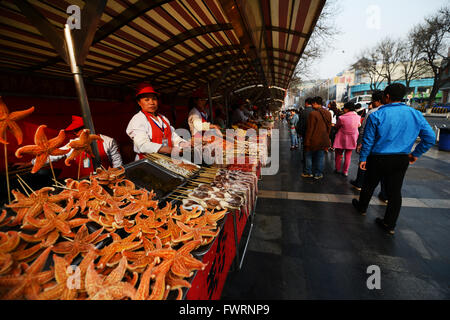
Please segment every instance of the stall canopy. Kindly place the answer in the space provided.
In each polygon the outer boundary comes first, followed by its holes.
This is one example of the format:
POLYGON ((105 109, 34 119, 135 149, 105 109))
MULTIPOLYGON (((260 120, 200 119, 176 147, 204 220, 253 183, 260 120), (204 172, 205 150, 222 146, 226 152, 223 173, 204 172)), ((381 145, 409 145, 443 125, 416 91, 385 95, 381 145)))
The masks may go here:
POLYGON ((77 5, 81 13, 81 30, 74 30, 74 37, 78 40, 84 76, 87 85, 104 85, 114 87, 133 87, 140 81, 150 81, 163 93, 187 96, 198 86, 209 82, 215 96, 232 93, 252 101, 282 101, 294 70, 312 32, 326 0, 178 0, 174 1, 154 0, 93 0, 85 1, 77 0, 19 1, 5 0, 0 2, 0 68, 3 73, 15 73, 45 75, 58 78, 72 78, 65 56, 63 28, 75 11, 68 11, 68 6, 77 5))

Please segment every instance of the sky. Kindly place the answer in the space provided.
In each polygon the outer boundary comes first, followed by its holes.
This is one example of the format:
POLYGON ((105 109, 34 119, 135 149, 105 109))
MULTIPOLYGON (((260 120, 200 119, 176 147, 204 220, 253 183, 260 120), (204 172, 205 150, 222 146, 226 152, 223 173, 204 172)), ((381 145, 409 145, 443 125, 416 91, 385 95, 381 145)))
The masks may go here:
POLYGON ((337 0, 339 10, 335 18, 334 23, 337 27, 339 31, 335 37, 331 44, 331 49, 328 45, 324 46, 323 58, 311 65, 311 74, 310 79, 325 79, 334 77, 338 73, 343 71, 356 61, 358 55, 363 49, 375 46, 379 41, 388 36, 395 38, 404 38, 413 26, 424 21, 425 17, 436 12, 443 6, 448 4, 448 0, 374 0, 370 1, 366 0, 337 0))

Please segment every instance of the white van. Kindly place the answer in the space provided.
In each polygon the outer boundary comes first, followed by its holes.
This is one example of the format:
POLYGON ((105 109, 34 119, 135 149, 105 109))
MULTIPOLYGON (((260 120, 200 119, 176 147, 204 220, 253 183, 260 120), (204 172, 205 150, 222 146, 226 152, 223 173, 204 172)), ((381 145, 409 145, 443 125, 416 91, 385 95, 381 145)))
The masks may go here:
POLYGON ((349 102, 353 102, 355 105, 359 103, 360 105, 361 103, 361 108, 356 111, 358 111, 363 109, 367 109, 369 104, 371 101, 371 95, 358 95, 360 96, 355 96, 355 97, 349 100, 349 102))

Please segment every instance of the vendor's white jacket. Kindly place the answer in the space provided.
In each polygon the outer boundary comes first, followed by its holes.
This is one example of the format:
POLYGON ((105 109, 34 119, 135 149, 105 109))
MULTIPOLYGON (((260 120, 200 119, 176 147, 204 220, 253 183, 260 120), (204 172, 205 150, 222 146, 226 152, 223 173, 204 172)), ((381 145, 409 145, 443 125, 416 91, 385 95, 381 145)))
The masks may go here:
POLYGON ((208 122, 202 122, 202 116, 200 112, 197 108, 193 107, 189 113, 188 118, 188 122, 191 134, 193 136, 198 132, 206 131, 210 130, 210 123, 208 122))
MULTIPOLYGON (((115 168, 119 167, 123 164, 121 155, 119 151, 119 146, 115 139, 105 135, 100 134, 100 136, 103 140, 103 146, 106 154, 111 165, 115 168)), ((50 161, 54 162, 69 156, 73 151, 72 149, 68 154, 59 156, 50 156, 50 161)), ((59 149, 65 150, 69 149, 69 143, 77 139, 72 139, 65 145, 59 149)), ((33 158, 32 163, 34 164, 35 160, 33 158)))
MULTIPOLYGON (((152 128, 147 118, 143 112, 139 111, 130 121, 126 129, 126 133, 133 141, 134 146, 134 150, 137 154, 142 153, 157 153, 160 148, 161 148, 162 144, 154 143, 152 141, 152 128)), ((176 133, 174 128, 171 125, 172 139, 173 146, 179 147, 179 144, 186 141, 177 134, 176 133)), ((170 125, 170 123, 167 118, 162 115, 158 115, 161 117, 170 125)), ((162 126, 162 120, 158 125, 162 126)), ((136 155, 136 161, 140 158, 136 155)))

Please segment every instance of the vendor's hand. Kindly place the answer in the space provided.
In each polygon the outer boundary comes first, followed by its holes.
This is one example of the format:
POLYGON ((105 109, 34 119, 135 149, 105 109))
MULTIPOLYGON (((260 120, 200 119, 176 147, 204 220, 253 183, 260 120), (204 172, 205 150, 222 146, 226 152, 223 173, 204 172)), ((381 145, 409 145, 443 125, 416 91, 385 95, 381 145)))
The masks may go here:
POLYGON ((416 162, 418 158, 419 157, 416 157, 411 154, 408 155, 409 159, 409 164, 412 164, 416 162))
POLYGON ((187 142, 181 142, 179 145, 180 148, 187 148, 191 146, 193 142, 191 141, 192 142, 185 141, 187 142))
POLYGON ((366 161, 361 161, 363 162, 360 162, 359 166, 361 170, 366 171, 367 170, 366 167, 366 161))

